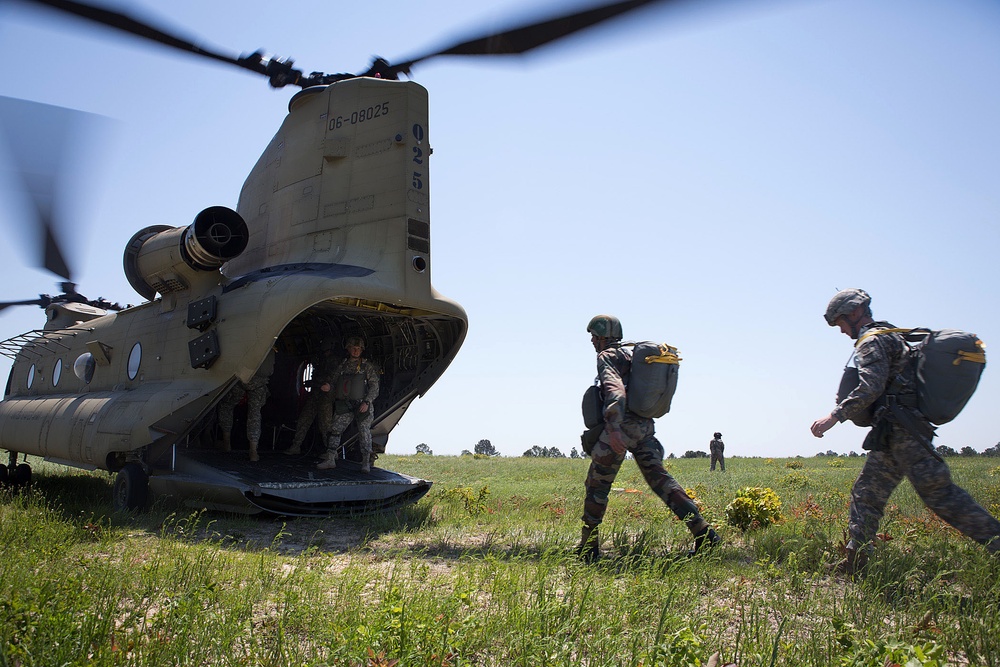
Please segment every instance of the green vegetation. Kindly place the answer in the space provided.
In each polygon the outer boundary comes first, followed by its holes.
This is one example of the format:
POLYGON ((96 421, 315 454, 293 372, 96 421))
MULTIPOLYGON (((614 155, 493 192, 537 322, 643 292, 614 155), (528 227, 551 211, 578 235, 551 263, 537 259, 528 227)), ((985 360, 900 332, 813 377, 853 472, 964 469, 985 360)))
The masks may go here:
MULTIPOLYGON (((687 559, 691 536, 645 485, 633 463, 627 461, 615 486, 602 532, 604 559, 590 567, 570 556, 579 534, 586 459, 417 456, 383 456, 379 465, 436 481, 425 500, 396 514, 352 519, 277 520, 195 512, 161 500, 146 515, 117 515, 110 510, 110 476, 68 470, 33 460, 35 486, 23 493, 0 492, 0 665, 336 665, 353 666, 704 665, 714 652, 741 666, 1000 665, 1000 562, 929 513, 905 482, 891 499, 868 575, 862 582, 827 574, 843 547, 849 490, 864 458, 797 459, 802 468, 785 468, 786 460, 729 458, 726 473, 709 473, 706 460, 668 460, 668 468, 692 493, 726 541, 707 555, 687 559), (728 525, 726 510, 742 489, 769 489, 780 502, 780 518, 741 530, 728 525)), ((995 515, 1000 513, 1000 483, 994 458, 950 459, 954 478, 995 515)))

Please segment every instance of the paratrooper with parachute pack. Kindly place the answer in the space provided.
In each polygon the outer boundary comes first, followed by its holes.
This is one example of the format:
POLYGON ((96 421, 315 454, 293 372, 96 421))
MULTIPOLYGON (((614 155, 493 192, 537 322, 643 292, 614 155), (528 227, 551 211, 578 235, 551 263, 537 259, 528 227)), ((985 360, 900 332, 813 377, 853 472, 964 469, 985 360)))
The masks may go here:
MULTIPOLYGON (((887 322, 873 320, 869 295, 861 289, 846 289, 837 293, 830 301, 825 314, 827 323, 856 341, 854 355, 855 367, 846 369, 837 405, 830 414, 813 423, 811 433, 818 438, 838 423, 849 419, 858 425, 873 426, 862 447, 870 452, 851 492, 847 557, 836 566, 841 573, 853 574, 865 566, 888 498, 904 477, 908 478, 924 503, 940 517, 967 536, 986 546, 993 554, 1000 554, 1000 523, 963 489, 952 482, 948 467, 933 448, 932 406, 926 407, 925 393, 935 388, 927 386, 930 370, 917 363, 928 354, 926 342, 941 333, 964 333, 897 329, 887 322), (909 346, 906 336, 915 331, 926 331, 920 346, 909 346)), ((958 364, 947 363, 956 368, 962 364, 986 364, 980 348, 954 354, 958 364)), ((971 396, 982 365, 973 367, 974 380, 965 397, 971 396)), ((944 421, 949 420, 964 405, 962 401, 944 421)), ((961 393, 948 386, 946 394, 961 393)))
POLYGON ((584 445, 592 459, 586 480, 582 535, 576 553, 590 563, 599 557, 598 527, 604 517, 612 484, 628 452, 632 454, 649 487, 688 527, 696 539, 693 554, 703 547, 715 545, 720 539, 714 530, 702 516, 694 502, 662 465, 663 447, 654 436, 654 423, 652 418, 641 416, 629 410, 627 393, 633 353, 622 345, 622 328, 619 319, 607 314, 593 317, 587 327, 597 354, 599 424, 595 427, 589 423, 584 445))

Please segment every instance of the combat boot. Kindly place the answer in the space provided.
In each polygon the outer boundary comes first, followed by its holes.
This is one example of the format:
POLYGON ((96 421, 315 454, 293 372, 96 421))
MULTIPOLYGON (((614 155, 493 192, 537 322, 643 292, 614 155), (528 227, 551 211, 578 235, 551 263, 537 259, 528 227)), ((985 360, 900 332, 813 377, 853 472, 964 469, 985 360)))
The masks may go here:
POLYGON ((848 547, 845 551, 847 556, 840 561, 831 566, 832 573, 838 575, 854 577, 862 577, 868 562, 868 552, 864 549, 857 549, 848 547))
POLYGON ((297 456, 301 454, 301 447, 300 443, 293 443, 291 447, 284 451, 284 454, 291 456, 297 456))
POLYGON ((332 469, 336 468, 337 464, 336 459, 337 452, 334 450, 328 450, 325 455, 324 459, 319 462, 316 467, 321 470, 332 469))
POLYGON ((693 549, 688 551, 688 556, 692 557, 700 553, 702 553, 711 549, 721 542, 721 537, 716 533, 712 527, 707 526, 694 534, 695 541, 693 549))
POLYGON ((598 527, 583 525, 581 532, 581 540, 575 551, 577 557, 589 564, 596 562, 600 558, 599 537, 598 527))
POLYGON ((219 451, 227 452, 231 451, 231 433, 227 431, 222 431, 222 440, 218 447, 219 451))
POLYGON ((258 443, 251 441, 249 444, 249 459, 251 462, 255 462, 259 461, 258 448, 258 443))

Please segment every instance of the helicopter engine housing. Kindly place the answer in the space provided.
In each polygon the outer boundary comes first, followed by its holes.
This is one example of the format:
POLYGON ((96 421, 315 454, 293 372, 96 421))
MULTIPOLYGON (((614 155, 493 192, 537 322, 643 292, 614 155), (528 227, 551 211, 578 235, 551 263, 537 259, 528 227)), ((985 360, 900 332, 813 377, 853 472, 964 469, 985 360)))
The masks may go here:
POLYGON ((240 214, 226 207, 214 206, 201 211, 188 227, 175 227, 159 225, 147 227, 133 235, 126 247, 123 260, 125 274, 131 286, 145 299, 152 300, 158 291, 161 295, 189 289, 194 282, 201 281, 206 272, 216 272, 228 261, 240 255, 248 245, 248 227, 240 214))

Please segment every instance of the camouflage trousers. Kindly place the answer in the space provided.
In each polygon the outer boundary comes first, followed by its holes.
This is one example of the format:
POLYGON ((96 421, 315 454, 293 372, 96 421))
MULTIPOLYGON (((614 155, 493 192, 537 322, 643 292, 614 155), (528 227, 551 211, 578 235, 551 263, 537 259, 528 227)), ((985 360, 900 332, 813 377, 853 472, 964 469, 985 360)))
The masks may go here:
MULTIPOLYGON (((654 493, 664 502, 677 517, 685 522, 693 534, 709 525, 700 514, 695 504, 680 485, 665 469, 662 463, 663 447, 653 435, 654 429, 652 420, 626 418, 622 426, 623 434, 626 438, 626 448, 633 456, 646 482, 654 493)), ((617 454, 611 447, 604 432, 591 452, 591 462, 585 484, 585 494, 583 522, 587 527, 595 527, 601 523, 606 512, 610 490, 618 472, 625 458, 625 454, 617 454)))
POLYGON ((710 471, 714 471, 716 468, 716 464, 719 463, 721 467, 721 471, 725 472, 725 460, 723 454, 718 452, 712 452, 711 455, 710 467, 710 471))
POLYGON ((318 388, 314 388, 305 402, 296 422, 296 428, 292 443, 293 448, 300 447, 304 441, 310 427, 315 420, 323 442, 325 443, 332 429, 333 419, 333 402, 331 392, 321 392, 318 388))
POLYGON ((346 412, 334 415, 331 431, 328 442, 328 452, 334 452, 340 448, 342 435, 352 421, 356 421, 362 458, 362 462, 369 461, 372 453, 372 446, 371 425, 373 421, 373 414, 371 408, 363 413, 353 409, 346 412))
POLYGON ((1000 554, 1000 522, 970 496, 964 489, 953 483, 948 466, 936 458, 906 431, 897 425, 893 425, 887 450, 869 452, 863 468, 852 489, 850 507, 849 532, 851 540, 847 547, 855 550, 871 544, 874 539, 888 499, 904 477, 908 478, 923 502, 942 519, 970 538, 984 545, 995 554, 1000 554))
POLYGON ((234 425, 234 410, 246 394, 247 398, 247 435, 249 442, 257 444, 260 440, 262 427, 261 422, 261 413, 269 395, 268 380, 254 377, 245 385, 239 384, 235 387, 223 398, 218 407, 217 414, 219 426, 225 433, 231 433, 234 425))

